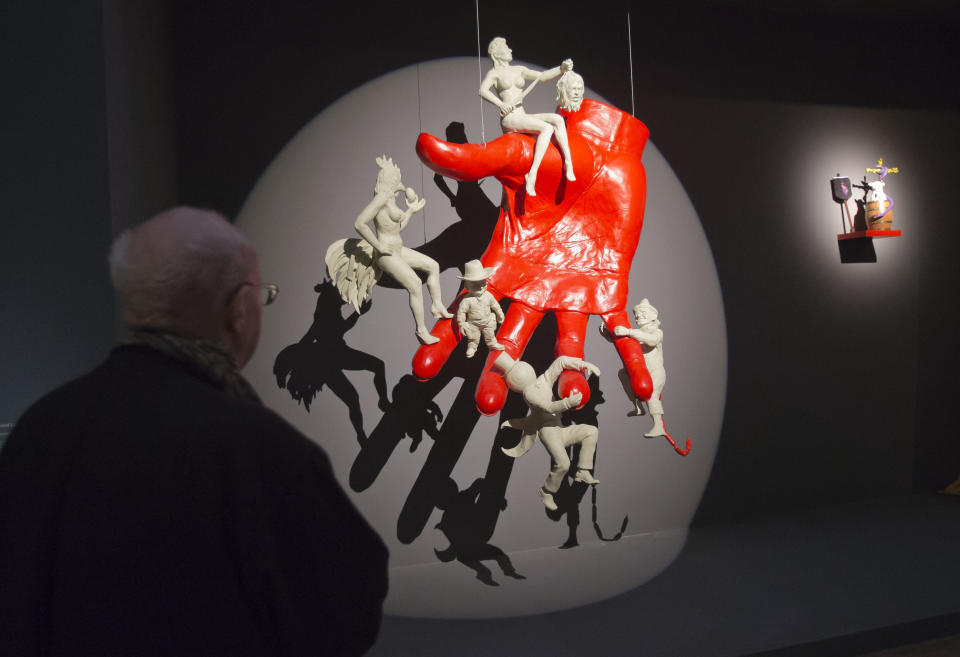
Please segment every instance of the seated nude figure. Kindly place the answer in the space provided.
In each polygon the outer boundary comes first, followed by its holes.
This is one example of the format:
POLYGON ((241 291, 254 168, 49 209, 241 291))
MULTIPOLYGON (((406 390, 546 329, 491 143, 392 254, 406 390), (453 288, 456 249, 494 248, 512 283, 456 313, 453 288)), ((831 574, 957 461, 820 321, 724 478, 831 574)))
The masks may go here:
POLYGON ((522 106, 523 99, 536 83, 553 79, 573 69, 573 61, 567 58, 560 66, 541 72, 536 71, 523 66, 511 65, 512 53, 504 38, 496 37, 489 44, 488 51, 494 66, 484 77, 479 92, 482 97, 498 107, 501 114, 501 125, 504 133, 513 132, 536 134, 537 138, 533 161, 526 178, 525 190, 528 196, 536 196, 535 185, 540 164, 554 134, 563 156, 566 179, 575 182, 574 171, 563 117, 554 113, 526 114, 522 106), (535 81, 524 89, 528 80, 535 81))
POLYGON ((404 188, 399 169, 390 158, 383 156, 376 159, 380 168, 375 189, 375 196, 360 213, 355 222, 355 229, 374 252, 367 258, 348 240, 340 240, 328 249, 326 260, 331 277, 345 299, 354 303, 365 298, 381 271, 387 273, 405 288, 409 295, 410 308, 415 320, 415 334, 420 343, 425 345, 437 342, 437 338, 430 335, 424 321, 422 283, 415 270, 427 272, 426 284, 431 296, 431 311, 435 318, 453 318, 442 303, 439 279, 439 265, 435 260, 403 245, 401 234, 413 214, 424 207, 426 199, 420 199, 412 188, 404 188), (407 208, 402 211, 395 198, 400 191, 405 193, 407 208), (373 221, 376 231, 370 226, 373 221))

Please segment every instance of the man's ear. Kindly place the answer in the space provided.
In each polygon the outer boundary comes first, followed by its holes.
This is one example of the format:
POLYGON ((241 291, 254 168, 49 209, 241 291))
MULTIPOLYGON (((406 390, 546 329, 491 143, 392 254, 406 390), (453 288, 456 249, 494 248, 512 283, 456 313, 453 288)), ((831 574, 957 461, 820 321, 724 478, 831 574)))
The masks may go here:
POLYGON ((240 338, 243 334, 249 319, 245 304, 240 302, 240 295, 234 295, 224 314, 222 328, 225 341, 232 351, 236 354, 239 344, 240 338))

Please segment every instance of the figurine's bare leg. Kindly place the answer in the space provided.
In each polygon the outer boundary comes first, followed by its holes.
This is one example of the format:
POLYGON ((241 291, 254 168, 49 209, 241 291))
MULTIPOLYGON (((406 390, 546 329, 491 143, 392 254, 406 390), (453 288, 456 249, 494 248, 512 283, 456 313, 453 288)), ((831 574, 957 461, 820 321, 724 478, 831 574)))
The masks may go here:
POLYGON ((505 131, 521 132, 533 134, 537 133, 533 162, 527 175, 525 188, 527 196, 536 196, 535 185, 539 166, 547 150, 554 132, 554 127, 548 123, 538 118, 534 115, 528 115, 514 111, 502 119, 502 126, 505 131))
POLYGON ((572 182, 576 180, 574 173, 572 160, 564 120, 560 115, 549 113, 542 114, 528 115, 542 120, 553 126, 556 139, 563 157, 565 170, 565 176, 567 180, 572 182))
POLYGON ((411 268, 428 273, 426 284, 431 297, 431 311, 434 317, 438 319, 443 318, 448 319, 454 317, 443 305, 439 279, 439 265, 435 260, 417 251, 405 247, 401 250, 403 259, 411 268))
POLYGON ((431 335, 427 329, 424 320, 422 286, 420 279, 407 262, 398 255, 380 256, 378 263, 382 270, 390 275, 408 291, 410 308, 414 318, 416 327, 415 334, 421 344, 433 344, 439 339, 431 335))

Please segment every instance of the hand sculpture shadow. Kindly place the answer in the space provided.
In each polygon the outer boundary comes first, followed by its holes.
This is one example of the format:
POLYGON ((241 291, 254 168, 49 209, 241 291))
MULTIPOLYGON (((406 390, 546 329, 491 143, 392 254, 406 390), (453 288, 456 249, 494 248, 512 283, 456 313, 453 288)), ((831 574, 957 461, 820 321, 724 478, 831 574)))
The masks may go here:
MULTIPOLYGON (((344 304, 335 286, 328 280, 314 287, 318 294, 313 323, 300 341, 283 348, 276 357, 273 370, 278 386, 287 389, 293 399, 303 404, 307 412, 317 393, 326 384, 333 393, 347 405, 350 421, 361 445, 366 441, 359 395, 345 375, 345 371, 369 371, 373 373, 380 408, 385 409, 390 405, 387 394, 384 362, 377 357, 349 347, 345 341, 345 335, 358 321, 360 314, 353 312, 345 318, 340 310, 344 304)), ((361 313, 368 311, 372 302, 366 301, 361 308, 361 313)))
MULTIPOLYGON (((455 267, 463 273, 464 262, 477 258, 483 245, 489 242, 498 217, 498 206, 490 200, 481 188, 480 181, 461 181, 456 183, 456 192, 452 190, 447 180, 439 174, 435 174, 433 178, 435 184, 449 201, 459 220, 446 228, 437 236, 418 248, 419 251, 431 257, 439 263, 441 272, 455 267)), ((469 143, 462 122, 451 122, 446 129, 447 142, 459 144, 469 143)))
MULTIPOLYGON (((478 478, 466 489, 459 491, 456 483, 451 477, 438 486, 436 504, 443 511, 441 521, 434 527, 444 533, 450 545, 442 550, 433 550, 441 563, 456 560, 476 572, 477 579, 490 586, 499 586, 492 576, 492 571, 481 563, 486 560, 495 560, 504 575, 517 579, 526 579, 516 571, 508 555, 501 549, 489 543, 490 538, 484 530, 487 513, 479 503, 484 489, 484 479, 478 478)), ((500 502, 500 509, 506 509, 507 502, 504 497, 500 502)), ((491 499, 490 495, 482 495, 485 500, 491 499)))
MULTIPOLYGON (((592 524, 598 539, 602 541, 616 541, 622 537, 628 522, 627 516, 622 520, 619 532, 610 538, 605 537, 600 527, 598 516, 597 486, 590 487, 584 483, 574 481, 570 483, 575 472, 580 446, 575 444, 570 450, 570 458, 571 464, 570 479, 565 479, 559 491, 554 497, 558 510, 554 512, 547 510, 547 516, 556 521, 565 515, 568 529, 568 535, 566 540, 559 548, 568 549, 579 545, 578 530, 580 523, 580 506, 588 488, 591 488, 591 496, 592 524)), ((589 382, 591 389, 591 397, 589 403, 581 409, 569 412, 564 418, 564 424, 587 424, 599 427, 599 414, 596 407, 605 402, 598 377, 590 377, 589 382)), ((598 458, 602 440, 598 444, 596 458, 598 458)))
MULTIPOLYGON (((439 378, 447 380, 456 372, 460 373, 463 382, 417 479, 401 511, 397 527, 399 540, 409 544, 422 533, 434 509, 438 507, 446 485, 480 417, 473 400, 473 391, 483 370, 483 364, 479 358, 467 359, 462 346, 455 350, 439 378)), ((498 429, 490 447, 488 463, 483 477, 484 481, 475 505, 472 518, 478 540, 485 543, 493 536, 505 496, 507 485, 515 460, 503 453, 502 448, 511 446, 517 441, 516 432, 509 429, 498 429)), ((545 369, 553 360, 551 339, 555 325, 549 319, 531 342, 524 359, 537 369, 545 369)), ((528 409, 519 394, 506 399, 502 420, 525 415, 528 409)), ((433 379, 421 385, 433 385, 433 379)), ((488 440, 484 435, 478 440, 488 440)))

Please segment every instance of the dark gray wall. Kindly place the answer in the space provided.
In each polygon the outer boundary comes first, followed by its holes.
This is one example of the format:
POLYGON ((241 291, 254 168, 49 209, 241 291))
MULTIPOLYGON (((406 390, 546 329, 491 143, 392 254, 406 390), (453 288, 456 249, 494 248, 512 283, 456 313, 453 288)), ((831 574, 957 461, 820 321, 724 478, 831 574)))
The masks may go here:
POLYGON ((2 237, 0 241, 0 294, 3 320, 0 324, 0 422, 12 422, 36 397, 96 364, 113 340, 114 314, 105 258, 111 235, 109 204, 103 35, 100 2, 5 3, 2 18, 3 79, 2 130, 2 237))

